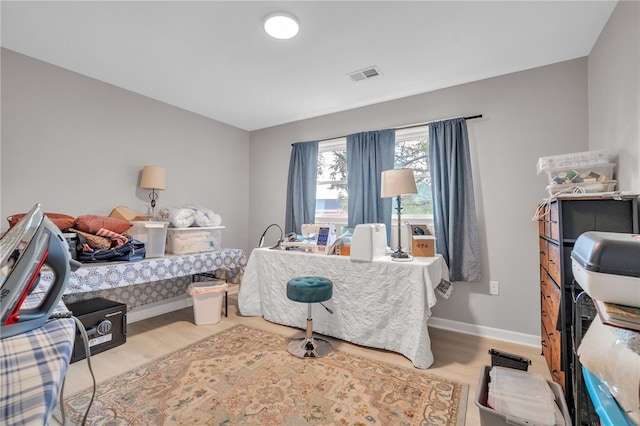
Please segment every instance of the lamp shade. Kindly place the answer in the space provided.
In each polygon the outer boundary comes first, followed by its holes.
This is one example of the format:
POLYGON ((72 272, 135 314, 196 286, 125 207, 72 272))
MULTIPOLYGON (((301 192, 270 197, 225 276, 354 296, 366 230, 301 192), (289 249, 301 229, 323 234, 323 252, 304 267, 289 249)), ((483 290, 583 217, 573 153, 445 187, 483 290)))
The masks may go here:
POLYGON ((408 168, 401 168, 399 169, 392 169, 381 172, 381 197, 391 197, 408 194, 414 194, 418 193, 413 170, 408 168))
POLYGON ((161 167, 155 166, 144 166, 140 182, 140 187, 147 189, 157 189, 164 190, 166 189, 165 176, 165 169, 161 167))

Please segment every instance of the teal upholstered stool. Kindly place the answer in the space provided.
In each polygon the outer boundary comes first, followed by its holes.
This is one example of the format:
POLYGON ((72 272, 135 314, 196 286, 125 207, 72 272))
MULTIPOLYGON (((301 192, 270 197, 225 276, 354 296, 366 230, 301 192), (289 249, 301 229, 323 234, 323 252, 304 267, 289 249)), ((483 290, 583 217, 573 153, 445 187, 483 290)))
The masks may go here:
POLYGON ((291 354, 300 358, 315 358, 323 356, 331 351, 331 344, 326 340, 313 337, 312 326, 312 316, 311 309, 312 303, 320 303, 328 312, 334 313, 322 303, 332 298, 333 282, 325 277, 297 277, 288 281, 287 286, 287 297, 291 300, 308 304, 308 312, 305 338, 292 340, 288 343, 288 350, 291 354))

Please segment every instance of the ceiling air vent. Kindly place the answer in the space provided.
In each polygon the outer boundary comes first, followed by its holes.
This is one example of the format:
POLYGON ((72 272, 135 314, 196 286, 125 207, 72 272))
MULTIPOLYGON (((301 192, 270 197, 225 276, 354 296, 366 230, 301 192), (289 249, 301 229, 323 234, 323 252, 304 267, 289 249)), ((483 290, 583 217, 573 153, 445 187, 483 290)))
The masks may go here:
POLYGON ((373 66, 357 71, 346 74, 350 77, 351 81, 355 82, 375 77, 381 75, 381 73, 377 66, 373 66))

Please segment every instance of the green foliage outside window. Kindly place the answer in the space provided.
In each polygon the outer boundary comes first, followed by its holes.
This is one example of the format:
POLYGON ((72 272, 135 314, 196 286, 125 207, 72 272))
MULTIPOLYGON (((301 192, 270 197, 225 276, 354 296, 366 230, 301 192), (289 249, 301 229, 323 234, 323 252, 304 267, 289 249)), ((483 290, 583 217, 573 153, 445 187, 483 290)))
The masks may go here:
MULTIPOLYGON (((395 154, 395 168, 413 168, 419 193, 414 195, 402 196, 402 214, 412 214, 425 215, 432 214, 431 187, 431 180, 429 162, 429 146, 427 134, 421 134, 403 138, 398 137, 396 141, 395 154)), ((347 176, 346 141, 341 144, 334 141, 332 150, 320 150, 318 161, 318 176, 316 214, 324 216, 331 215, 346 215, 347 207, 347 176)))

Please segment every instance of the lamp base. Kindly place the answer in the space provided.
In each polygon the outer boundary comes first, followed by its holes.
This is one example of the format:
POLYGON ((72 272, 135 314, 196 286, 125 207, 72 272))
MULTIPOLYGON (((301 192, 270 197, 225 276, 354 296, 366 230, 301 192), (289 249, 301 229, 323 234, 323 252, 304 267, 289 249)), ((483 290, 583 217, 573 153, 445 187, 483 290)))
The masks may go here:
POLYGON ((400 261, 398 262, 407 261, 412 261, 413 257, 409 254, 405 252, 400 249, 397 249, 390 255, 393 261, 400 261))

